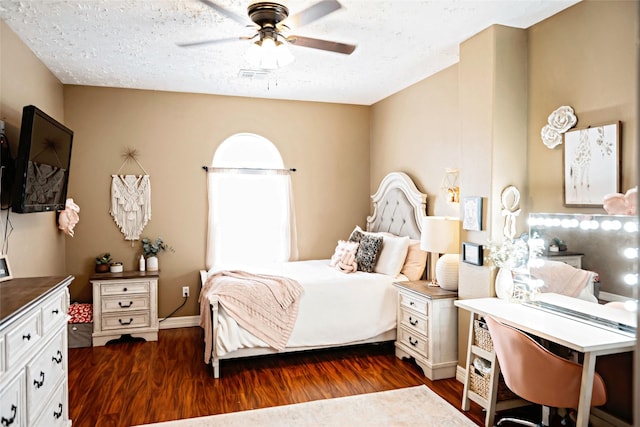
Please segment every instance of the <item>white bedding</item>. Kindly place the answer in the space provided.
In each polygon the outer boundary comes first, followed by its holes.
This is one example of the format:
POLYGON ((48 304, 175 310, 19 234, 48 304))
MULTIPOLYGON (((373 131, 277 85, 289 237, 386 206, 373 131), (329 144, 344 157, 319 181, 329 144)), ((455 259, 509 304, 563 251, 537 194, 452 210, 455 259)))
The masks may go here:
MULTIPOLYGON (((244 269, 253 273, 284 276, 297 280, 304 289, 300 302, 298 317, 287 347, 307 347, 340 345, 368 339, 396 328, 397 291, 392 282, 407 279, 401 275, 396 277, 375 273, 358 272, 345 274, 330 266, 329 259, 291 262, 257 268, 253 267, 244 269)), ((242 348, 268 347, 265 343, 242 328, 220 308, 218 330, 218 341, 215 345, 218 357, 242 348)), ((236 270, 243 270, 242 266, 232 266, 236 270)), ((208 271, 209 275, 221 269, 208 271)))

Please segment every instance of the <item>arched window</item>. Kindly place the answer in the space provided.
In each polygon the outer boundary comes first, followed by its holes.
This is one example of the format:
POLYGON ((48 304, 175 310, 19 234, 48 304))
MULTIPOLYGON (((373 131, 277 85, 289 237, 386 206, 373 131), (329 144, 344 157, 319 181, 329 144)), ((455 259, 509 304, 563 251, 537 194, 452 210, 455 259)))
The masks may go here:
POLYGON ((256 134, 243 133, 230 136, 216 150, 208 175, 208 188, 209 210, 206 268, 218 268, 242 264, 256 265, 297 259, 297 245, 295 229, 295 220, 289 171, 284 169, 283 161, 276 147, 267 139, 256 134))

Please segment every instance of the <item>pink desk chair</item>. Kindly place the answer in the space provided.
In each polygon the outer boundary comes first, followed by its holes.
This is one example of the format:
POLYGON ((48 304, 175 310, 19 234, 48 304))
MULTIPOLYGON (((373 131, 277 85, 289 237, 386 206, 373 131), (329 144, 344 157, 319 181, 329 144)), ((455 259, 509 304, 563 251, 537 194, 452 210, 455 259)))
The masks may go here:
MULTIPOLYGON (((506 384, 515 394, 526 400, 543 406, 543 426, 549 426, 549 407, 558 408, 578 408, 582 370, 582 365, 560 357, 550 352, 526 334, 510 326, 503 324, 488 316, 486 320, 493 343, 497 359, 506 384)), ((602 378, 596 372, 594 381, 591 406, 600 406, 606 402, 606 391, 602 378)), ((512 422, 533 427, 540 425, 532 422, 513 418, 502 418, 497 424, 504 422, 512 422)))

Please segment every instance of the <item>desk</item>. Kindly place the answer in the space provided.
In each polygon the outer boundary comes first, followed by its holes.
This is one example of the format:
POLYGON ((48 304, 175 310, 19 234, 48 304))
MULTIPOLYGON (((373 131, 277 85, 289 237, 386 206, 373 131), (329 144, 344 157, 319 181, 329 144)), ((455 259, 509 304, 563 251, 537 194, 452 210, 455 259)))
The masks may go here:
MULTIPOLYGON (((531 334, 565 346, 584 354, 581 388, 576 427, 588 427, 596 357, 602 355, 631 351, 635 348, 635 338, 578 321, 565 316, 558 315, 532 307, 496 298, 456 300, 455 305, 472 313, 471 319, 473 324, 474 315, 491 316, 504 323, 531 334)), ((619 320, 621 316, 628 320, 629 324, 636 325, 635 313, 629 313, 577 299, 555 294, 542 294, 539 299, 562 306, 570 306, 575 310, 587 312, 601 317, 619 320)), ((495 398, 487 412, 487 424, 492 422, 489 417, 495 415, 495 398)), ((468 407, 467 385, 461 406, 468 407)))

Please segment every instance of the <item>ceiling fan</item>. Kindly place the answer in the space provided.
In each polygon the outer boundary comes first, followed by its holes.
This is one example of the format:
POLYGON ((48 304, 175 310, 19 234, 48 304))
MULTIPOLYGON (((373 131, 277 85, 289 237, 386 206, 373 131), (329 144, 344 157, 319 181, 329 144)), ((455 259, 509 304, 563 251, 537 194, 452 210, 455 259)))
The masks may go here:
POLYGON ((252 40, 258 37, 258 40, 252 44, 247 53, 250 61, 261 68, 269 69, 281 67, 293 61, 293 57, 286 48, 285 43, 349 55, 356 49, 355 45, 326 40, 295 35, 286 35, 287 31, 313 22, 341 8, 341 4, 335 0, 322 0, 291 16, 288 9, 285 5, 274 2, 255 2, 249 5, 247 9, 249 20, 209 0, 198 0, 222 15, 231 19, 244 26, 249 26, 254 28, 256 32, 251 36, 243 36, 184 43, 179 43, 178 46, 185 47, 193 47, 242 40, 252 40))

